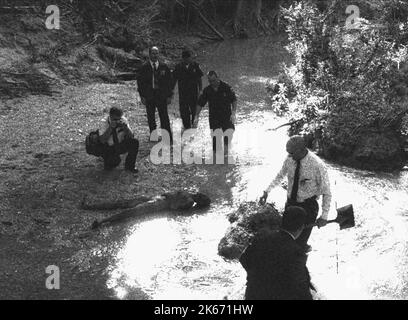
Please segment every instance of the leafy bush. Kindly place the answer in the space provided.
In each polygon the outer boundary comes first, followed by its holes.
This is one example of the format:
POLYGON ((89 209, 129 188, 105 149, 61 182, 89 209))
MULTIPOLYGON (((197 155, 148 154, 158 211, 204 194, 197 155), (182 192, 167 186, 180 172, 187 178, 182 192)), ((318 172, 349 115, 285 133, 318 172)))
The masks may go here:
POLYGON ((298 120, 290 129, 291 134, 319 135, 320 146, 327 150, 321 150, 326 156, 334 158, 353 156, 365 135, 374 132, 381 132, 389 136, 395 136, 395 141, 402 140, 404 125, 403 120, 408 111, 408 81, 408 56, 405 44, 406 35, 405 22, 394 15, 397 7, 408 10, 407 3, 399 1, 376 1, 368 7, 366 1, 360 1, 361 5, 367 7, 367 16, 373 17, 371 21, 360 19, 359 29, 347 29, 344 23, 345 19, 341 18, 338 13, 345 12, 345 5, 338 1, 332 1, 323 11, 311 2, 299 1, 284 11, 289 39, 288 51, 294 56, 294 65, 290 68, 284 68, 283 72, 293 87, 294 97, 287 96, 287 100, 279 96, 279 109, 288 112, 292 120, 298 120))

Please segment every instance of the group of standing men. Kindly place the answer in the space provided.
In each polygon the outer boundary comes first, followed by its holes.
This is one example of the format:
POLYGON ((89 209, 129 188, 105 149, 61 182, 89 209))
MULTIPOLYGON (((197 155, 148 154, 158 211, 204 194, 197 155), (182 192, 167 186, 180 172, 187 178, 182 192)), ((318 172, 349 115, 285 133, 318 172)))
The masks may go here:
MULTIPOLYGON (((214 70, 207 73, 209 85, 203 89, 202 79, 203 73, 198 63, 194 61, 191 52, 186 50, 182 52, 182 60, 173 71, 163 62, 159 61, 159 49, 152 46, 149 50, 149 59, 141 68, 137 79, 138 89, 142 103, 146 108, 147 117, 150 134, 150 141, 158 141, 156 118, 156 109, 159 115, 162 137, 169 137, 169 143, 173 144, 173 138, 168 109, 173 99, 175 87, 178 83, 179 93, 180 113, 184 129, 197 128, 201 110, 208 102, 209 108, 209 117, 210 129, 218 134, 213 134, 213 152, 221 151, 228 152, 235 126, 237 99, 235 93, 231 87, 220 79, 214 70), (220 149, 217 143, 220 135, 216 130, 221 130, 224 144, 220 149)), ((139 172, 135 167, 136 158, 138 153, 139 143, 121 109, 116 107, 112 107, 108 117, 104 119, 99 131, 100 153, 104 161, 104 170, 111 170, 119 165, 121 161, 120 155, 127 153, 125 164, 125 170, 135 173, 139 172)), ((167 143, 167 138, 162 140, 167 143)))
MULTIPOLYGON (((186 50, 182 52, 182 61, 177 64, 173 72, 165 63, 159 61, 159 50, 156 46, 149 49, 149 60, 142 66, 138 79, 138 91, 140 95, 142 104, 146 106, 147 115, 151 140, 156 141, 154 133, 157 128, 155 118, 156 108, 158 112, 160 120, 161 130, 165 130, 169 135, 171 144, 173 140, 168 111, 168 106, 173 101, 174 89, 178 83, 180 114, 183 124, 185 130, 197 127, 201 110, 208 102, 209 108, 209 115, 210 129, 215 130, 220 129, 224 132, 229 129, 234 130, 236 118, 237 100, 235 93, 229 85, 219 79, 218 75, 214 70, 207 73, 209 85, 203 89, 202 78, 204 74, 197 62, 193 61, 191 52, 186 50)), ((231 140, 225 137, 224 141, 227 147, 231 140)), ((216 144, 215 137, 213 137, 213 149, 215 152, 216 144)))

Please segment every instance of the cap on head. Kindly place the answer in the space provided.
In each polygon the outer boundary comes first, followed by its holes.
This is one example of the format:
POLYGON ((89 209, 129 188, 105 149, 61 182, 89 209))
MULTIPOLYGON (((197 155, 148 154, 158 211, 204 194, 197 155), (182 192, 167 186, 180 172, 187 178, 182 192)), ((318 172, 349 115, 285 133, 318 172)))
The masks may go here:
POLYGON ((287 208, 286 209, 284 215, 283 213, 282 224, 282 228, 290 232, 295 232, 299 230, 305 226, 306 222, 306 216, 307 216, 306 212, 303 208, 295 206, 291 206, 287 208))
POLYGON ((109 115, 112 117, 122 117, 123 115, 123 110, 120 108, 116 107, 112 107, 110 110, 109 115))

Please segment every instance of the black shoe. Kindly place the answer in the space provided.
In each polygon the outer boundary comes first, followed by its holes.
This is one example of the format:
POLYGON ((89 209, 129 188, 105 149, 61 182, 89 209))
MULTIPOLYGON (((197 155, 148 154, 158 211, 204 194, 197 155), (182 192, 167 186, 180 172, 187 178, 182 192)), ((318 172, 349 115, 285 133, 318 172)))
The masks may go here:
POLYGON ((137 174, 135 173, 139 173, 139 170, 135 168, 125 168, 126 171, 132 173, 137 174))

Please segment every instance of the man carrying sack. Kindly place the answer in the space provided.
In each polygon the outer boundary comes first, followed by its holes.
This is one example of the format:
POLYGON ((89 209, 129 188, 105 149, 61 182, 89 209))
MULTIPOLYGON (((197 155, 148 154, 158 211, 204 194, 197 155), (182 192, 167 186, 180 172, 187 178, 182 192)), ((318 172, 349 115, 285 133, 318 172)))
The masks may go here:
MULTIPOLYGON (((260 204, 265 205, 269 192, 281 182, 286 175, 288 179, 288 186, 287 191, 288 198, 286 204, 286 208, 289 206, 295 206, 302 207, 307 212, 307 219, 306 224, 311 224, 316 223, 319 228, 326 225, 331 201, 330 183, 326 167, 320 158, 307 149, 303 137, 299 136, 292 136, 285 147, 289 155, 285 160, 281 169, 275 178, 264 193, 260 200, 260 204), (316 221, 318 214, 319 206, 317 201, 321 195, 323 196, 322 203, 322 216, 316 221)), ((313 228, 305 228, 302 233, 296 241, 307 252, 312 249, 307 243, 313 228)))
POLYGON ((245 295, 245 300, 312 300, 310 276, 306 265, 307 257, 303 249, 296 241, 305 228, 306 214, 305 210, 299 207, 288 207, 283 216, 281 229, 277 232, 268 231, 257 233, 251 243, 246 249, 240 258, 240 262, 247 272, 247 285, 245 295))

